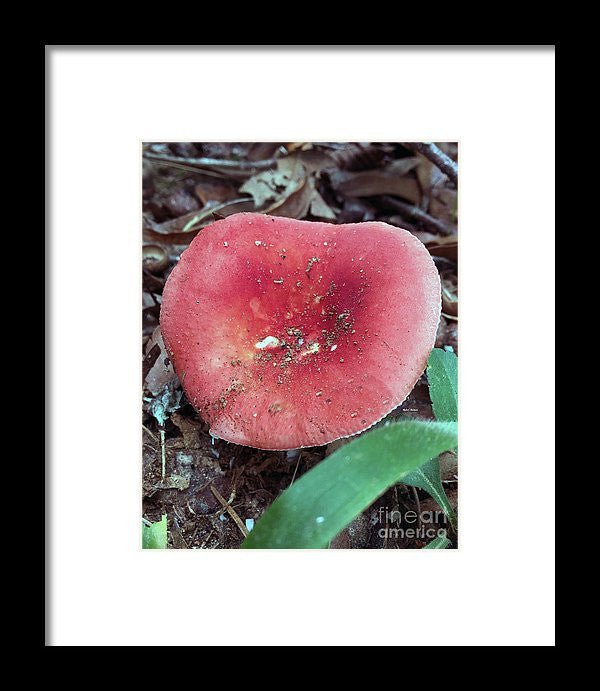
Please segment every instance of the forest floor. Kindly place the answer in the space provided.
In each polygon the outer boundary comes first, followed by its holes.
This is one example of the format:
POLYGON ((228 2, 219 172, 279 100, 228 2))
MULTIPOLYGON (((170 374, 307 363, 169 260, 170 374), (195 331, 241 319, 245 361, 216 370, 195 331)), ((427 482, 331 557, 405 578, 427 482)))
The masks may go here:
MULTIPOLYGON (((342 224, 376 219, 411 231, 428 247, 442 278, 442 312, 435 346, 451 348, 458 354, 458 311, 457 188, 451 179, 434 163, 411 146, 395 143, 155 143, 143 145, 143 377, 142 448, 143 518, 152 523, 167 513, 169 548, 238 548, 245 537, 241 528, 250 518, 256 521, 283 490, 349 439, 293 452, 263 451, 211 438, 206 425, 186 399, 164 349, 158 326, 162 291, 169 273, 198 231, 215 220, 244 210, 342 224)), ((432 518, 432 526, 448 528, 438 505, 423 491, 396 484, 332 541, 330 548, 420 548, 429 541, 417 531, 423 517, 432 518), (417 524, 406 523, 404 518, 411 510, 420 517, 417 524)), ((383 420, 396 419, 434 420, 425 373, 405 401, 383 420)), ((448 453, 441 458, 442 478, 450 503, 457 508, 458 475, 456 455, 448 453)), ((457 144, 438 142, 438 147, 456 162, 457 144)), ((456 535, 450 534, 453 548, 457 545, 456 535)))

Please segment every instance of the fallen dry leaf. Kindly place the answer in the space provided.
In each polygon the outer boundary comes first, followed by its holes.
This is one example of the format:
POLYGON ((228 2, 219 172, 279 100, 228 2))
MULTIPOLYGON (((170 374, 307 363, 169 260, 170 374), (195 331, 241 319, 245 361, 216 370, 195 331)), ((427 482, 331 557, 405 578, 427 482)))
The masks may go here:
POLYGON ((296 152, 293 157, 302 162, 308 173, 319 173, 325 169, 335 167, 335 162, 328 153, 314 149, 296 152))
POLYGON ((429 213, 443 222, 449 225, 455 225, 457 221, 457 190, 446 187, 437 187, 432 189, 429 207, 429 213))
POLYGON ((253 197, 256 208, 262 207, 268 201, 281 202, 302 187, 306 179, 306 169, 300 160, 295 157, 289 156, 277 161, 277 167, 257 174, 248 179, 240 188, 240 192, 245 192, 253 197))
POLYGON ((145 388, 155 396, 168 384, 175 382, 177 378, 167 353, 159 327, 156 327, 146 346, 146 357, 158 347, 159 352, 152 365, 148 370, 144 378, 145 388))
POLYGON ((280 198, 273 204, 264 210, 264 213, 276 216, 283 216, 293 218, 304 218, 309 210, 314 190, 314 185, 311 189, 311 178, 304 177, 297 188, 289 194, 280 198))
POLYGON ((458 297, 458 290, 457 279, 454 271, 450 272, 447 271, 442 273, 442 311, 445 316, 458 317, 458 306, 459 302, 458 297))
POLYGON ((419 154, 419 156, 414 158, 418 164, 415 170, 423 195, 428 196, 430 195, 433 189, 440 185, 444 184, 447 179, 445 175, 427 158, 419 154))
POLYGON ((394 161, 388 165, 385 169, 387 173, 401 176, 405 175, 412 170, 417 168, 419 164, 419 158, 415 156, 416 157, 407 157, 394 161))
POLYGON ((325 165, 332 165, 328 156, 315 151, 306 151, 279 160, 276 170, 266 171, 251 177, 239 190, 251 194, 258 209, 271 200, 270 205, 262 209, 262 213, 300 219, 304 218, 310 211, 314 216, 331 220, 335 220, 335 214, 322 198, 316 187, 315 173, 325 165))
POLYGON ((195 192, 197 196, 204 205, 210 202, 220 202, 230 201, 239 197, 236 186, 226 180, 215 178, 207 178, 200 181, 195 187, 195 192))
POLYGON ((304 180, 304 184, 296 191, 281 201, 277 202, 263 212, 273 215, 301 219, 305 217, 309 210, 314 216, 330 220, 335 219, 335 214, 322 198, 317 190, 314 177, 310 176, 304 180))
POLYGON ((370 143, 353 143, 331 152, 331 157, 334 161, 337 167, 344 170, 355 171, 371 169, 375 168, 381 164, 389 150, 379 145, 370 143))
POLYGON ((425 242, 426 246, 430 253, 434 256, 444 257, 456 263, 458 260, 458 238, 455 236, 438 236, 438 238, 430 242, 425 242))
POLYGON ((247 159, 250 161, 255 161, 273 158, 282 145, 282 143, 276 142, 260 142, 251 144, 247 154, 247 159))
POLYGON ((419 185, 415 178, 399 175, 389 166, 383 169, 357 172, 337 171, 330 173, 330 182, 335 191, 344 195, 358 197, 365 197, 389 194, 401 197, 415 204, 420 202, 421 195, 419 185))
MULTIPOLYGON (((316 189, 314 189, 310 207, 311 214, 315 217, 330 220, 335 220, 336 216, 335 212, 327 204, 316 189)), ((314 180, 312 183, 314 188, 314 180)))
POLYGON ((204 226, 214 222, 216 214, 223 217, 244 211, 254 210, 254 202, 249 198, 238 198, 219 204, 208 204, 198 212, 192 212, 180 217, 157 225, 145 215, 144 220, 144 240, 162 244, 188 244, 204 226))
POLYGON ((291 152, 299 151, 308 150, 312 149, 313 145, 312 143, 302 142, 295 142, 291 143, 286 143, 285 146, 288 152, 293 153, 291 152))
POLYGON ((178 413, 173 413, 171 416, 171 421, 178 427, 182 434, 185 447, 188 449, 198 449, 201 447, 200 440, 200 433, 202 430, 202 425, 199 420, 194 421, 184 417, 178 413))

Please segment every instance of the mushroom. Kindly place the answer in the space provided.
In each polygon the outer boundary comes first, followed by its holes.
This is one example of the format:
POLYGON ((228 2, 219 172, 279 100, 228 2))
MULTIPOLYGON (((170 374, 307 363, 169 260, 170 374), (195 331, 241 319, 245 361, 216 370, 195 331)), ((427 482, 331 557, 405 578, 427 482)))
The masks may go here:
POLYGON ((405 399, 423 372, 435 340, 441 306, 439 273, 425 246, 410 232, 378 221, 340 225, 241 212, 203 228, 183 254, 167 280, 162 297, 160 324, 165 345, 190 403, 210 425, 210 434, 227 441, 262 449, 283 450, 320 445, 361 432, 378 422, 405 399))

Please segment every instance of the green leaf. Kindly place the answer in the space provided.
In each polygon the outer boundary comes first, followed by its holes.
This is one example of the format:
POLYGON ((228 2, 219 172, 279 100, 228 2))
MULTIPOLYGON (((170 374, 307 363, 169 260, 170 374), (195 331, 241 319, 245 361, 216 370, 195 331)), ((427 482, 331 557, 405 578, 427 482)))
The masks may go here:
MULTIPOLYGON (((430 396, 436 418, 441 421, 458 421, 458 399, 457 394, 458 382, 457 377, 458 357, 452 352, 436 348, 431 351, 428 361, 427 372, 430 396)), ((438 458, 432 458, 413 472, 403 478, 401 483, 422 489, 436 500, 446 515, 453 529, 457 528, 456 515, 449 502, 442 484, 438 458)))
POLYGON ((457 526, 456 515, 447 497, 441 480, 439 464, 439 459, 436 457, 431 459, 413 471, 401 478, 401 483, 411 486, 417 487, 425 491, 436 500, 448 518, 451 526, 456 531, 457 526))
POLYGON ((458 421, 458 359, 455 353, 436 348, 431 353, 428 360, 427 373, 430 396, 432 401, 434 414, 439 421, 458 421))
POLYGON ((142 545, 143 549, 167 549, 167 515, 163 514, 161 520, 154 523, 149 526, 142 524, 142 545))
POLYGON ((447 537, 443 536, 438 536, 425 546, 423 549, 446 549, 451 542, 447 537))
POLYGON ((323 548, 355 517, 365 509, 390 486, 400 481, 405 474, 415 470, 428 459, 457 445, 457 424, 449 422, 430 422, 407 420, 398 423, 386 425, 367 433, 336 451, 304 475, 278 497, 264 514, 242 544, 242 548, 323 548))

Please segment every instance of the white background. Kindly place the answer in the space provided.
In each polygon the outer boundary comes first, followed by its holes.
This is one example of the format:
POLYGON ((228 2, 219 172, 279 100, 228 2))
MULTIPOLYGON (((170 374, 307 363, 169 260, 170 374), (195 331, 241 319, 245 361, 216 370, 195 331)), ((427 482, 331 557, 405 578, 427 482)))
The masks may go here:
POLYGON ((49 450, 49 645, 554 645, 553 429, 554 418, 554 50, 383 50, 66 49, 48 48, 50 159, 48 234, 50 245, 51 328, 49 341, 52 370, 49 450), (140 142, 144 140, 409 141, 460 141, 460 549, 456 551, 140 551, 140 142))

